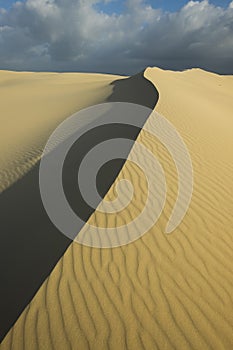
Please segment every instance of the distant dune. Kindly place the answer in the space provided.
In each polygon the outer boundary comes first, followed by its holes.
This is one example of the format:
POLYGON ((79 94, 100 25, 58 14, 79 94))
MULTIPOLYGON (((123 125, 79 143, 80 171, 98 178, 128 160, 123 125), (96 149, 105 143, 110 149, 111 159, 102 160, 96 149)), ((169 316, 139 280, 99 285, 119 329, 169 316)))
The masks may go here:
MULTIPOLYGON (((233 76, 222 76, 195 69, 182 72, 165 71, 155 68, 147 68, 142 76, 134 78, 124 78, 126 84, 113 82, 116 77, 98 76, 98 84, 94 85, 92 75, 82 76, 91 90, 88 101, 75 105, 75 90, 71 104, 68 89, 64 102, 68 107, 65 111, 58 97, 53 103, 59 102, 59 118, 47 125, 47 120, 40 122, 47 128, 44 137, 64 118, 79 108, 102 101, 113 101, 113 84, 117 93, 114 100, 124 99, 126 92, 131 100, 154 108, 174 125, 187 145, 193 163, 194 177, 194 186, 191 204, 180 226, 170 235, 163 234, 176 199, 177 181, 175 166, 165 147, 142 129, 136 140, 146 146, 159 160, 165 171, 168 189, 166 205, 157 223, 143 237, 128 245, 111 249, 97 249, 63 241, 63 250, 67 249, 48 277, 44 276, 45 281, 4 339, 1 346, 2 350, 67 349, 117 349, 180 349, 224 349, 231 350, 233 346, 233 238, 233 179, 233 136, 233 76), (132 90, 136 79, 139 92, 135 94, 132 90), (146 99, 142 98, 143 92, 148 94, 146 99)), ((126 161, 106 196, 107 200, 115 197, 115 185, 120 178, 128 178, 137 189, 136 196, 129 207, 118 215, 103 215, 96 211, 89 217, 89 223, 116 225, 124 223, 141 211, 145 200, 146 183, 142 173, 130 161, 126 161)), ((152 127, 156 117, 153 111, 145 122, 148 128, 152 127)), ((15 139, 12 144, 21 144, 21 139, 15 139)), ((19 118, 22 112, 18 106, 17 110, 19 118)), ((62 248, 56 255, 62 255, 62 248)), ((47 231, 43 225, 42 231, 47 231)), ((25 138, 28 133, 25 129, 25 138)))

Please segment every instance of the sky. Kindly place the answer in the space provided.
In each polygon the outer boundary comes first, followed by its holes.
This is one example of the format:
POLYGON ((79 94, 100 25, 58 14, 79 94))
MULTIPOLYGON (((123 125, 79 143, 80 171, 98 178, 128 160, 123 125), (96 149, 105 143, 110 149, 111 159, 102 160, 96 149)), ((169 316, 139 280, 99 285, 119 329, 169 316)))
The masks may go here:
MULTIPOLYGON (((151 6, 155 8, 160 8, 166 11, 176 11, 183 7, 187 2, 187 0, 153 0, 149 1, 149 0, 145 3, 152 5, 151 6)), ((109 14, 114 13, 119 14, 123 12, 124 10, 124 0, 112 0, 114 1, 109 1, 101 2, 95 7, 109 14)), ((10 9, 9 8, 17 1, 13 0, 0 0, 0 8, 10 9)), ((231 1, 229 0, 211 0, 210 3, 216 5, 216 6, 227 7, 231 1)), ((22 1, 20 2, 26 2, 24 1, 26 0, 22 1)))
MULTIPOLYGON (((164 10, 165 11, 170 11, 172 12, 180 10, 187 2, 187 0, 153 0, 149 1, 149 0, 145 2, 145 3, 150 5, 155 8, 160 8, 164 10)), ((124 10, 124 0, 115 0, 113 1, 108 1, 104 3, 104 2, 97 4, 96 8, 105 12, 109 14, 114 13, 119 14, 123 12, 124 10)), ((230 3, 232 1, 226 0, 211 0, 213 1, 208 1, 212 4, 217 5, 215 6, 227 7, 230 3)))
POLYGON ((204 0, 200 1, 170 0, 38 0, 15 1, 11 0, 0 0, 0 69, 46 71, 84 71, 120 74, 134 74, 144 69, 148 66, 157 66, 165 69, 180 70, 197 67, 222 74, 233 74, 233 1, 221 0, 204 0))

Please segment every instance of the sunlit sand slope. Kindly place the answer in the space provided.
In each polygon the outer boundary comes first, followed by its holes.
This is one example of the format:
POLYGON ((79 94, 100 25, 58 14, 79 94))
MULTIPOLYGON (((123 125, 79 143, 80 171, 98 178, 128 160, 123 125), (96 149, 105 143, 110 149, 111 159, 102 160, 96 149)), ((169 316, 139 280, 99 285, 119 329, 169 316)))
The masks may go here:
MULTIPOLYGON (((233 183, 232 179, 233 165, 233 140, 232 136, 233 122, 233 77, 223 77, 199 70, 194 70, 178 73, 149 68, 145 71, 145 77, 154 83, 161 95, 156 110, 172 122, 184 140, 189 150, 193 164, 194 176, 194 184, 193 195, 190 207, 181 225, 170 235, 164 235, 165 228, 175 202, 177 193, 177 178, 175 166, 165 147, 145 131, 141 132, 137 141, 143 144, 157 156, 165 171, 167 183, 167 200, 164 210, 157 223, 140 239, 128 245, 112 249, 100 249, 85 247, 75 243, 70 246, 53 271, 3 341, 1 349, 59 349, 93 349, 97 350, 108 349, 224 349, 231 350, 233 346, 233 236, 233 183)), ((117 179, 128 178, 137 189, 131 204, 117 216, 112 214, 108 216, 95 212, 88 222, 111 226, 127 222, 141 211, 144 203, 147 189, 145 178, 138 167, 127 161, 117 179)), ((115 197, 115 183, 107 195, 108 200, 115 197)), ((148 127, 153 126, 156 116, 152 114, 146 123, 148 127)))
POLYGON ((39 159, 45 144, 50 134, 58 124, 73 113, 83 108, 99 103, 104 102, 111 93, 113 88, 109 84, 120 77, 119 76, 96 74, 74 73, 41 73, 0 71, 0 119, 2 124, 0 142, 1 155, 0 162, 0 175, 1 179, 0 188, 0 193, 30 170, 36 163, 39 159))

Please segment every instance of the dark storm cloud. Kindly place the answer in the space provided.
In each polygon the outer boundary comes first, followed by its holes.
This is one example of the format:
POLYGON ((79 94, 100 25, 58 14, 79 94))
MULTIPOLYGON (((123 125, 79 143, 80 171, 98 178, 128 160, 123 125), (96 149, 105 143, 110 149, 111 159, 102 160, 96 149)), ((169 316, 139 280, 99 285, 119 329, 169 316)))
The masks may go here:
POLYGON ((130 0, 126 2, 125 12, 119 15, 102 13, 97 11, 94 6, 97 1, 85 0, 28 0, 24 3, 18 2, 9 10, 0 10, 0 69, 87 71, 96 71, 131 74, 140 70, 149 65, 172 69, 183 69, 193 67, 199 67, 221 73, 233 74, 233 1, 226 10, 212 5, 205 1, 191 1, 178 12, 174 13, 165 12, 153 8, 140 0, 130 0))

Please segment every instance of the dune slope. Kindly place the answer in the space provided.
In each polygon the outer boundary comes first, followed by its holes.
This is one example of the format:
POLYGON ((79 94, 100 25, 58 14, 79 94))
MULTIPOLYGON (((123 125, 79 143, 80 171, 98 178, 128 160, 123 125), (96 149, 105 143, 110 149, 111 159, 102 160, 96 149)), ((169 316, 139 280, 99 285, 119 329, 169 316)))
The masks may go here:
MULTIPOLYGON (((39 188, 39 161, 44 145, 53 129, 74 112, 97 103, 121 101, 124 95, 124 101, 139 102, 153 109, 158 99, 154 85, 144 78, 142 73, 130 78, 108 75, 69 73, 65 74, 48 73, 0 72, 1 86, 1 102, 0 106, 2 127, 1 150, 1 187, 3 191, 0 195, 1 226, 0 265, 1 286, 0 291, 0 340, 4 337, 51 271, 72 241, 62 234, 51 222, 42 204, 39 188), (133 87, 137 94, 130 94, 133 87), (146 91, 145 98, 142 94, 146 91)), ((119 127, 104 129, 99 133, 93 132, 87 133, 70 153, 65 168, 64 183, 70 199, 73 199, 79 211, 86 222, 95 208, 88 207, 82 199, 81 194, 73 190, 76 185, 76 171, 71 171, 77 168, 86 152, 97 143, 108 137, 129 137, 134 140, 141 129, 119 127)), ((123 164, 123 160, 116 160, 107 170, 104 177, 99 177, 98 184, 103 197, 115 179, 123 164)), ((141 128, 148 116, 143 116, 140 120, 141 128)), ((126 148, 124 152, 129 153, 130 148, 126 148)), ((78 232, 82 227, 76 227, 78 232)), ((97 115, 94 121, 98 121, 97 115)), ((51 157, 55 156, 53 151, 51 157)))
POLYGON ((0 161, 1 177, 0 190, 1 192, 7 188, 29 171, 36 163, 39 159, 45 144, 50 134, 59 123, 76 111, 94 104, 103 102, 111 95, 112 91, 111 83, 120 77, 116 76, 97 74, 67 73, 43 73, 0 71, 0 111, 2 127, 0 140, 1 156, 0 161))
MULTIPOLYGON (((155 85, 159 92, 160 97, 156 110, 172 122, 186 143, 192 159, 194 172, 194 189, 190 207, 180 226, 170 235, 164 235, 166 223, 176 200, 177 184, 175 166, 166 149, 143 130, 136 140, 143 144, 158 157, 165 170, 168 187, 166 206, 156 225, 140 239, 126 246, 112 249, 95 249, 72 243, 2 343, 1 349, 82 349, 232 349, 233 345, 233 282, 233 240, 232 236, 233 186, 232 182, 233 160, 232 152, 233 144, 232 134, 233 122, 232 114, 233 106, 233 77, 216 75, 199 70, 193 70, 182 72, 171 72, 149 67, 145 72, 145 77, 155 85)), ((142 210, 146 188, 146 183, 139 169, 127 160, 116 181, 122 178, 129 178, 137 190, 135 197, 127 210, 117 215, 104 216, 96 212, 89 219, 91 223, 114 225, 124 223, 142 210)), ((114 198, 115 182, 107 195, 108 200, 114 198)), ((146 123, 152 126, 156 115, 152 113, 146 123)))

